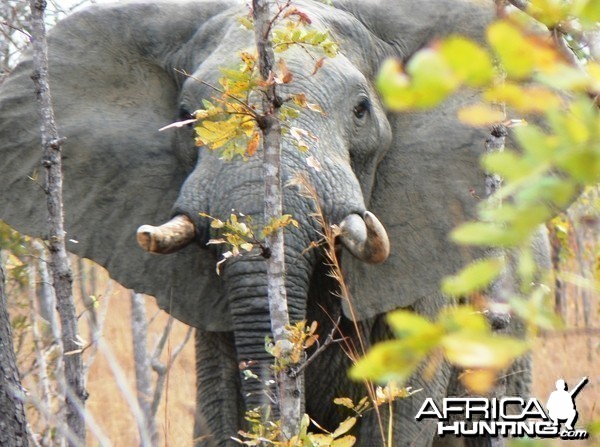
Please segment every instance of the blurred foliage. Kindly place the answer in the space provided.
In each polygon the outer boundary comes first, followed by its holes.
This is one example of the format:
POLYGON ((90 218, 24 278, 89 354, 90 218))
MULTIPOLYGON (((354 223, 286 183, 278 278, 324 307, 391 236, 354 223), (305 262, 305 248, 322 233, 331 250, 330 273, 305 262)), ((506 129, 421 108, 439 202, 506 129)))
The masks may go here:
POLYGON ((443 309, 435 323, 409 311, 401 310, 390 313, 386 318, 398 339, 379 343, 371 349, 368 355, 357 363, 351 371, 351 376, 356 379, 369 379, 381 382, 394 381, 403 383, 416 372, 418 367, 428 358, 439 358, 436 354, 441 353, 449 362, 470 371, 472 375, 467 375, 471 389, 484 393, 495 379, 495 373, 509 366, 515 357, 523 354, 527 349, 527 344, 523 341, 502 335, 494 334, 485 316, 469 306, 460 306, 443 309), (482 388, 481 383, 487 385, 482 388))
MULTIPOLYGON (((552 311, 551 288, 542 283, 550 279, 538 267, 532 245, 538 228, 559 214, 552 223, 560 236, 566 238, 570 226, 559 215, 587 188, 597 189, 596 183, 600 180, 600 113, 596 101, 600 91, 600 64, 589 58, 589 52, 581 45, 575 54, 567 44, 581 44, 585 31, 597 31, 600 14, 600 2, 593 0, 536 0, 529 3, 526 13, 514 10, 501 16, 487 27, 486 43, 479 43, 460 36, 452 36, 433 43, 415 54, 405 63, 389 59, 382 67, 376 83, 387 107, 396 111, 428 109, 443 103, 448 97, 465 88, 480 90, 479 98, 459 111, 459 120, 475 127, 501 126, 510 128, 519 147, 487 152, 481 159, 482 168, 503 178, 502 186, 478 207, 478 220, 459 225, 449 237, 459 244, 487 248, 491 257, 477 260, 442 282, 442 290, 448 296, 462 299, 490 291, 489 287, 506 273, 509 264, 514 269, 518 285, 509 303, 511 312, 523 319, 530 332, 560 327, 560 320, 552 311)), ((484 317, 473 308, 460 306, 442 312, 435 322, 403 311, 390 314, 388 320, 399 339, 376 345, 350 372, 353 377, 385 381, 391 379, 405 381, 428 358, 433 360, 440 351, 449 362, 468 370, 496 372, 506 367, 526 350, 527 343, 492 332, 484 317)), ((481 374, 477 380, 462 380, 468 388, 476 392, 486 392, 495 382, 489 375, 481 374)), ((600 256, 595 252, 597 282, 600 256)))

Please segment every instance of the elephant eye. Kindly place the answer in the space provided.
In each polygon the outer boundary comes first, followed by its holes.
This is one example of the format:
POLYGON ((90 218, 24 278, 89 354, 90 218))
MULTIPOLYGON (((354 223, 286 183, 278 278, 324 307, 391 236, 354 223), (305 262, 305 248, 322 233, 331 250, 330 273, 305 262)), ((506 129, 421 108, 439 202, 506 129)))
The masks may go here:
POLYGON ((353 112, 355 116, 355 117, 360 119, 364 118, 369 111, 370 109, 370 103, 368 99, 364 98, 360 100, 360 102, 354 107, 353 112))

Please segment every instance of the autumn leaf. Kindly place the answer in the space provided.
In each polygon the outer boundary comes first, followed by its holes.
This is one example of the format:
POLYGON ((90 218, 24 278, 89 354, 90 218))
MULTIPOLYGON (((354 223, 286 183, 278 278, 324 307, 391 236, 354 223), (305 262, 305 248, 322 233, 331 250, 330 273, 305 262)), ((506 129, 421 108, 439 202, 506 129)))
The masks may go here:
POLYGON ((247 151, 249 156, 253 156, 256 152, 259 146, 260 142, 260 133, 258 132, 254 132, 251 139, 250 140, 247 147, 247 151))
POLYGON ((332 434, 334 438, 337 438, 347 433, 355 425, 357 421, 357 417, 350 417, 345 420, 334 430, 333 434, 332 434))

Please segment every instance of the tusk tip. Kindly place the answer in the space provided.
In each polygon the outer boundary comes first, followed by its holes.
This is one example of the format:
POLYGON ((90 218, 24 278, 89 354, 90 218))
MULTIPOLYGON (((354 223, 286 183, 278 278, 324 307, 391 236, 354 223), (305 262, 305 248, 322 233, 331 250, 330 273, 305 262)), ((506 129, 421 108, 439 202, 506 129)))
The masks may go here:
POLYGON ((156 227, 149 225, 143 225, 138 228, 137 233, 137 241, 141 248, 148 252, 156 252, 156 242, 154 236, 155 231, 156 227))

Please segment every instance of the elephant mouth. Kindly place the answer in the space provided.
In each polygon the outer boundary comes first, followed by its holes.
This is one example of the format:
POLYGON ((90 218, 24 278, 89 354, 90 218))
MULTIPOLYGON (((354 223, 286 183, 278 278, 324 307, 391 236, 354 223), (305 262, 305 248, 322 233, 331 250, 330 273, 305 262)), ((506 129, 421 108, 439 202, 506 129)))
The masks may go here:
MULTIPOLYGON (((350 252, 354 256, 364 262, 372 264, 378 264, 384 262, 389 257, 390 247, 388 235, 380 221, 373 213, 366 211, 362 216, 356 213, 350 214, 343 219, 339 225, 341 232, 338 237, 341 242, 350 252)), ((185 247, 195 240, 196 234, 196 227, 190 218, 185 215, 177 215, 161 226, 142 225, 137 231, 137 239, 140 246, 147 252, 161 254, 173 253, 185 247)))

